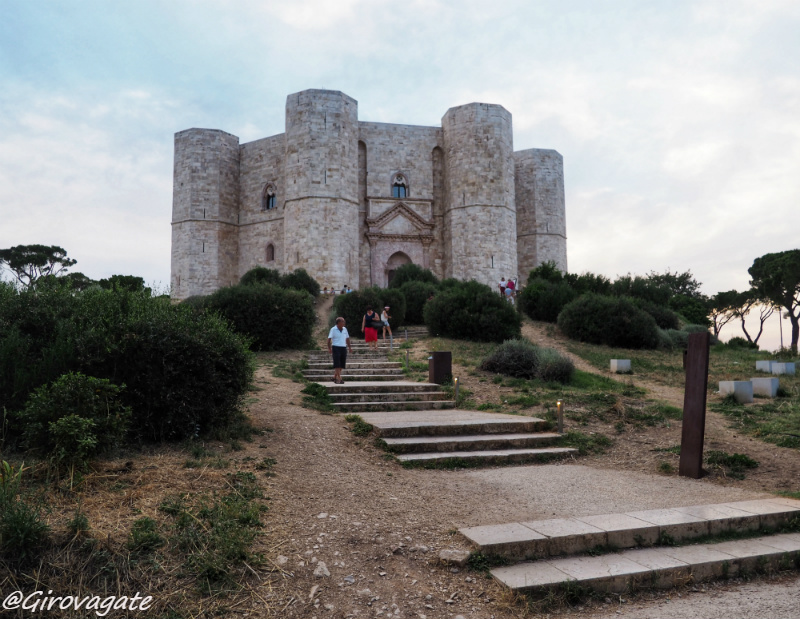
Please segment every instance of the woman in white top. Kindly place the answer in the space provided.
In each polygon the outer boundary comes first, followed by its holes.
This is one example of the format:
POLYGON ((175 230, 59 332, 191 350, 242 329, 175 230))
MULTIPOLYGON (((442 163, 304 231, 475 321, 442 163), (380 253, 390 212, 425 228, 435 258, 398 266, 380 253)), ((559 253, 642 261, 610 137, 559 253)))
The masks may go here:
POLYGON ((392 338, 392 332, 390 326, 390 318, 389 311, 390 307, 386 306, 381 314, 381 319, 383 323, 383 335, 384 345, 386 342, 386 333, 388 329, 390 338, 392 338))

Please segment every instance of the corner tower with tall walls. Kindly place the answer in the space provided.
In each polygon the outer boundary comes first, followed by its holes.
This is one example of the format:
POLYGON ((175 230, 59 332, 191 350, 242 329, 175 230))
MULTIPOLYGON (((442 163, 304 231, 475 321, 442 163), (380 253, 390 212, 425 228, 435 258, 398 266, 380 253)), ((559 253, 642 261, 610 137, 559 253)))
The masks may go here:
POLYGON ((359 288, 359 252, 362 241, 359 237, 358 154, 358 112, 356 100, 338 91, 307 90, 287 96, 286 110, 285 159, 284 268, 287 272, 303 267, 319 282, 330 282, 337 286, 349 285, 354 288, 359 288))
POLYGON ((525 282, 531 269, 551 260, 563 272, 567 272, 566 228, 563 158, 557 151, 546 149, 530 149, 514 153, 516 186, 517 246, 520 282, 525 282))
POLYGON ((175 134, 174 178, 172 220, 171 290, 174 297, 181 298, 196 295, 206 295, 238 281, 239 141, 237 137, 219 130, 203 129, 189 129, 175 134))
POLYGON ((511 277, 517 276, 517 252, 516 243, 517 229, 514 192, 514 167, 511 114, 500 105, 473 103, 449 109, 442 120, 444 148, 446 166, 446 202, 444 218, 445 253, 447 261, 445 276, 465 280, 473 279, 493 286, 502 276, 511 277))

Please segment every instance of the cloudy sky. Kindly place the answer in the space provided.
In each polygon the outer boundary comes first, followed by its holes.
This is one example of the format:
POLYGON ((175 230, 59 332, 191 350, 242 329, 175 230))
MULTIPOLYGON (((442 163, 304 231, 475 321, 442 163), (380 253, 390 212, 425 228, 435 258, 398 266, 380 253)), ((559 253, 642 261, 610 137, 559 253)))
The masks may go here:
POLYGON ((800 247, 800 3, 796 0, 576 0, 411 0, 401 3, 378 0, 0 0, 0 247, 32 243, 58 244, 79 262, 75 268, 96 279, 116 273, 137 274, 165 289, 169 279, 173 133, 191 127, 219 128, 239 136, 242 142, 283 132, 286 94, 310 88, 341 90, 358 100, 360 120, 437 126, 448 107, 475 101, 503 104, 513 115, 515 149, 556 148, 565 158, 569 269, 609 275, 691 269, 707 293, 748 286, 747 270, 756 256, 800 247))

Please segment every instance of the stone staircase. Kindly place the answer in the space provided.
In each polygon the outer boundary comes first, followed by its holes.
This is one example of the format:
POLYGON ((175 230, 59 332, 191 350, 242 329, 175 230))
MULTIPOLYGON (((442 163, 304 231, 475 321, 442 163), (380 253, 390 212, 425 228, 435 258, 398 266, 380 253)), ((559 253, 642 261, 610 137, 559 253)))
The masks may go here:
MULTIPOLYGON (((561 436, 546 429, 547 423, 540 419, 510 415, 454 409, 455 403, 438 384, 406 380, 401 363, 388 361, 387 354, 392 349, 380 339, 378 351, 370 349, 362 341, 351 341, 353 352, 348 355, 347 367, 342 373, 343 385, 334 384, 331 360, 326 350, 311 352, 304 377, 325 387, 337 412, 358 414, 375 429, 377 435, 400 462, 409 465, 430 467, 453 465, 501 464, 550 460, 576 453, 575 449, 554 446, 561 436)), ((425 327, 409 327, 408 338, 428 336, 425 327)), ((405 341, 405 329, 400 329, 393 347, 396 351, 400 343, 405 341)))
POLYGON ((491 574, 498 581, 516 592, 543 594, 563 587, 621 593, 643 588, 663 588, 715 579, 800 567, 800 500, 772 497, 766 499, 676 508, 464 528, 459 531, 482 554, 495 562, 510 562, 514 564, 492 569, 491 574))

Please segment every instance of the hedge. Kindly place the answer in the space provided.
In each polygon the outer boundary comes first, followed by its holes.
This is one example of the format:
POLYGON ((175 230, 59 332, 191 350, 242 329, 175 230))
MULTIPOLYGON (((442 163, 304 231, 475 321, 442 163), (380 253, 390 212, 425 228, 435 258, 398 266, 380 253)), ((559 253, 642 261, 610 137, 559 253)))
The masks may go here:
POLYGON ((614 347, 655 349, 659 344, 659 330, 653 317, 637 307, 631 299, 588 294, 576 299, 564 307, 558 318, 558 325, 562 332, 572 339, 597 344, 604 344, 614 347))

